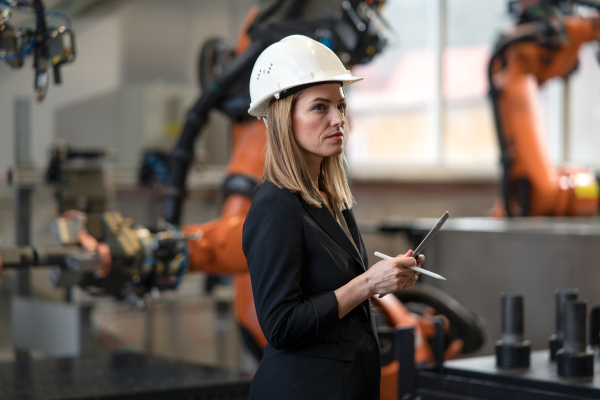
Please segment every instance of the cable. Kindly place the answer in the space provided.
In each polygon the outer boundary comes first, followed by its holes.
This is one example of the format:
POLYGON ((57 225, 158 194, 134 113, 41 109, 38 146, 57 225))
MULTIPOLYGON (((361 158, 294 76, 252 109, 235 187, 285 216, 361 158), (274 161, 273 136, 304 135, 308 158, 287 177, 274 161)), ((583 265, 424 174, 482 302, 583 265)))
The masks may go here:
POLYGON ((152 170, 157 176, 162 183, 170 184, 171 180, 171 175, 168 169, 161 160, 152 154, 146 154, 145 157, 146 164, 150 166, 152 170))
MULTIPOLYGON (((35 45, 37 41, 38 31, 35 31, 33 39, 26 48, 14 54, 3 57, 0 57, 0 61, 11 61, 26 55, 35 45)), ((44 12, 43 14, 44 16, 60 18, 65 22, 66 27, 70 30, 72 29, 72 23, 69 17, 65 14, 60 12, 54 11, 44 12)), ((24 10, 20 8, 16 9, 21 13, 37 16, 37 12, 32 10, 24 10)), ((0 5, 5 5, 11 7, 10 3, 2 1, 0 1, 0 5)), ((31 4, 27 2, 19 2, 20 5, 30 6, 31 4)))
POLYGON ((72 26, 72 24, 70 19, 66 14, 59 12, 55 11, 51 11, 49 12, 45 12, 44 15, 47 16, 53 16, 61 19, 66 22, 66 25, 69 30, 71 30, 72 26))
POLYGON ((19 58, 25 55, 30 51, 31 51, 35 44, 37 40, 37 30, 34 34, 34 36, 33 40, 29 43, 27 47, 20 51, 14 54, 6 56, 7 57, 0 57, 0 61, 11 61, 15 59, 19 58))

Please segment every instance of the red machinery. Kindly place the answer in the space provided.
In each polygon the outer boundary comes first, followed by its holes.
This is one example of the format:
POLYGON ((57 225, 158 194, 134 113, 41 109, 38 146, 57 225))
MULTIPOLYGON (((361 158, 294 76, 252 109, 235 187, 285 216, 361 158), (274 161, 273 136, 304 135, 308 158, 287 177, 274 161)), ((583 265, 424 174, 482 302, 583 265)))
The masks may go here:
POLYGON ((494 210, 495 216, 584 216, 597 214, 599 205, 599 193, 597 179, 589 169, 570 166, 556 166, 552 164, 540 123, 537 102, 538 88, 552 78, 566 77, 577 67, 579 50, 583 43, 600 40, 600 19, 598 15, 582 17, 572 14, 574 4, 583 4, 600 10, 600 2, 591 0, 521 0, 511 2, 512 11, 518 18, 518 24, 500 39, 489 63, 488 76, 502 158, 503 174, 503 204, 494 210))

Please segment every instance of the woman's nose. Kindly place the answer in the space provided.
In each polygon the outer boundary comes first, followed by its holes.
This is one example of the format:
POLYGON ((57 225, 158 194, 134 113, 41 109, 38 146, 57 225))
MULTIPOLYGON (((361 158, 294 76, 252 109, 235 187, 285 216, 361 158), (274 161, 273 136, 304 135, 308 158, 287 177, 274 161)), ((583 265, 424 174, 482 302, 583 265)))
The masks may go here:
POLYGON ((343 125, 345 120, 344 119, 343 111, 338 109, 339 108, 334 108, 332 113, 332 118, 331 122, 332 126, 341 126, 343 125))

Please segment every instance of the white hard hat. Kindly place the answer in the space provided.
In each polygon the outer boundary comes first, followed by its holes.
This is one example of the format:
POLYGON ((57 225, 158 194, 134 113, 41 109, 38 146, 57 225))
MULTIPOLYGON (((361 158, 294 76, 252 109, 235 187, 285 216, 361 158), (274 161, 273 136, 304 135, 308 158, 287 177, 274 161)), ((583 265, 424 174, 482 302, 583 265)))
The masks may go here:
POLYGON ((339 82, 344 87, 362 79, 354 76, 347 70, 334 52, 324 45, 308 37, 300 35, 291 35, 271 45, 263 51, 256 61, 251 74, 250 87, 250 93, 251 101, 248 113, 259 118, 266 117, 269 101, 273 98, 279 98, 286 95, 286 90, 300 86, 305 87, 315 84, 327 82, 339 82))

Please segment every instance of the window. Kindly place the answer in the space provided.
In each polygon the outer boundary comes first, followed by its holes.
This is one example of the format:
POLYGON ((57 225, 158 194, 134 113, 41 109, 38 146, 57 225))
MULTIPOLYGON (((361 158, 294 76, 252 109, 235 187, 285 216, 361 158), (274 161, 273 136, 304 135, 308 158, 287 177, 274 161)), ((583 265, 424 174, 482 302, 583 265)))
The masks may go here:
POLYGON ((367 65, 355 67, 353 73, 366 79, 354 85, 348 90, 352 133, 348 149, 348 158, 352 175, 377 174, 394 174, 399 171, 451 168, 463 170, 493 171, 498 168, 499 153, 491 106, 487 97, 486 69, 491 48, 500 32, 511 24, 505 0, 406 0, 388 2, 383 14, 397 34, 397 41, 367 65))

